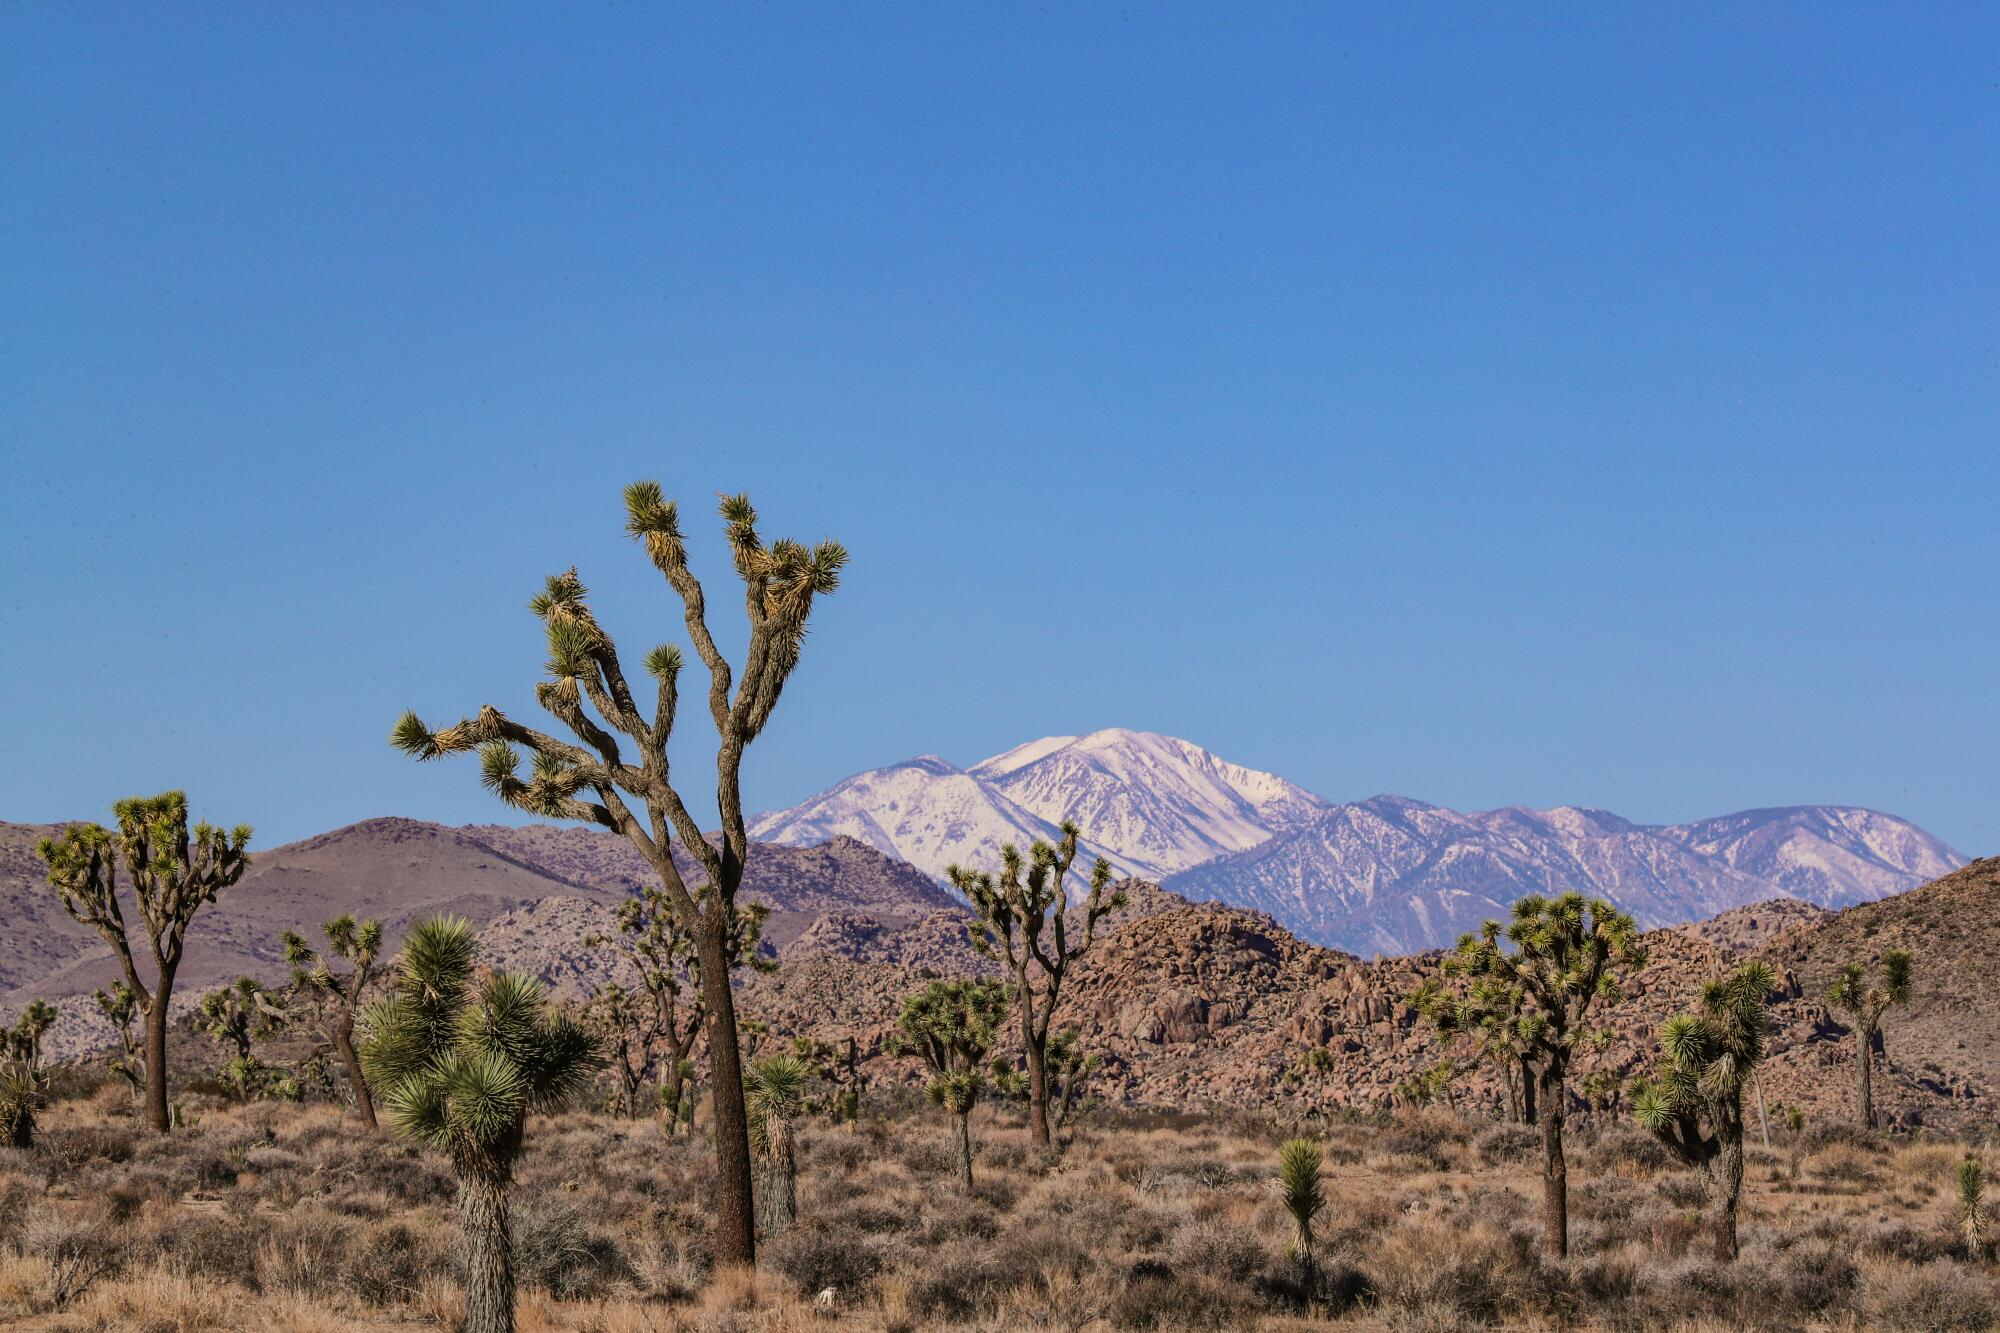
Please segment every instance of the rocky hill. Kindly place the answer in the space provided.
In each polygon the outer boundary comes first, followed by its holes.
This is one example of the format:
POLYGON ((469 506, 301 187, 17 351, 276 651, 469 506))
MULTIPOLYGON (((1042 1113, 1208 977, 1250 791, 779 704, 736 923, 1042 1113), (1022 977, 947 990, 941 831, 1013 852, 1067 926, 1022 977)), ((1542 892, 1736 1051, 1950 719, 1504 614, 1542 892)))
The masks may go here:
MULTIPOLYGON (((343 912, 384 920, 392 945, 413 920, 439 912, 463 915, 482 927, 515 911, 555 900, 610 911, 642 877, 643 863, 610 833, 579 828, 482 826, 455 828, 394 818, 370 820, 277 848, 254 851, 249 873, 193 922, 176 1001, 190 1004, 200 992, 244 973, 275 981, 287 975, 280 939, 285 928, 306 930, 343 912)), ((44 866, 32 848, 55 827, 0 823, 0 948, 0 1016, 35 998, 71 1001, 54 1041, 61 1050, 109 1036, 96 1025, 86 997, 120 976, 113 956, 96 935, 70 920, 47 885, 44 866)), ((773 908, 767 935, 775 948, 811 926, 822 912, 867 910, 910 919, 959 908, 930 878, 854 839, 838 839, 824 846, 804 848, 758 844, 749 858, 743 895, 773 908)), ((567 963, 552 954, 547 965, 560 973, 567 963)), ((580 932, 567 941, 575 953, 580 932)))
MULTIPOLYGON (((1059 1021, 1076 1027, 1107 1060, 1095 1086, 1115 1101, 1163 1106, 1215 1103, 1288 1105, 1299 1109, 1380 1108, 1398 1101, 1397 1086, 1432 1065, 1443 1052, 1407 1003, 1408 995, 1437 968, 1439 953, 1367 961, 1300 941, 1268 915, 1156 895, 1150 912, 1123 920, 1078 966, 1059 1021), (1311 1049, 1328 1052, 1328 1068, 1308 1072, 1300 1060, 1311 1049)), ((1984 861, 1917 891, 1838 913, 1791 907, 1736 913, 1710 930, 1682 927, 1647 932, 1648 964, 1626 982, 1624 1000, 1602 1016, 1613 1036, 1607 1049, 1580 1058, 1577 1077, 1599 1073, 1623 1085, 1651 1068, 1658 1025, 1692 1003, 1703 981, 1725 973, 1747 952, 1768 958, 1780 975, 1769 1060, 1763 1079, 1767 1103, 1799 1105, 1812 1119, 1841 1119, 1851 1108, 1853 1041, 1821 999, 1839 960, 1876 957, 1884 947, 1915 946, 1919 952, 1919 1000, 1889 1016, 1877 1079, 1879 1106, 1892 1123, 1960 1126, 1991 1121, 2000 1091, 2000 952, 2000 859, 1984 861)), ((832 951, 816 952, 802 939, 778 974, 745 982, 743 1011, 769 1022, 778 1033, 841 1040, 852 1034, 877 1051, 902 998, 936 974, 961 971, 936 954, 917 965, 843 936, 832 951)), ((1502 1090, 1489 1072, 1477 1068, 1460 1077, 1451 1094, 1462 1102, 1498 1107, 1502 1090)), ((906 1080, 914 1071, 878 1054, 874 1062, 883 1077, 906 1080)))

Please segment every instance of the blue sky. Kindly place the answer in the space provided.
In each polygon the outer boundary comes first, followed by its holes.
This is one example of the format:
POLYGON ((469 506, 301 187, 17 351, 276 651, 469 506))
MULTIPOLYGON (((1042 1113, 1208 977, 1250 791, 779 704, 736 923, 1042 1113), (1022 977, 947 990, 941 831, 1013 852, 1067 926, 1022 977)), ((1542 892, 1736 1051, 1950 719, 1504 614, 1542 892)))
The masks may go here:
MULTIPOLYGON (((527 713, 543 650, 524 603, 544 574, 578 564, 614 633, 634 648, 674 634, 677 607, 619 529, 619 487, 652 476, 694 512, 713 601, 728 575, 706 514, 717 490, 750 490, 773 534, 843 538, 854 561, 748 774, 752 806, 785 805, 853 771, 929 751, 966 763, 1034 736, 1122 725, 1175 733, 1342 799, 1391 790, 1463 807, 1581 802, 1660 822, 1771 803, 1856 802, 1911 816, 1969 853, 2000 852, 1998 375, 2000 112, 1990 8, 1745 7, 1701 20, 1582 7, 736 7, 447 10, 17 6, 0 15, 0 534, 8 574, 0 652, 0 819, 100 816, 114 796, 181 784, 210 817, 256 822, 265 846, 373 814, 504 819, 468 765, 415 767, 383 741, 404 706, 438 718, 487 700, 527 713)), ((679 766, 704 763, 711 738, 686 730, 679 766)))

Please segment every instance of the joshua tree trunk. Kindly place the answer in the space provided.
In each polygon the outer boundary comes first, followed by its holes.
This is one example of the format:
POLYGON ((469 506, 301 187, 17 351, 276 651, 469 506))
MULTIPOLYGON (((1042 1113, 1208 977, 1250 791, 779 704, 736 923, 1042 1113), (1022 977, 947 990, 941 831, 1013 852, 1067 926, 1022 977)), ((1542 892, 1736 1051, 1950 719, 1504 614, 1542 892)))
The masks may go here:
POLYGON ((1023 1035, 1028 1077, 1029 1109, 1028 1121, 1032 1139, 1036 1146, 1046 1149, 1051 1145, 1045 1046, 1037 1040, 1032 1014, 1033 1000, 1024 975, 1021 980, 1023 999, 1023 1035))
POLYGON ((1873 1131, 1878 1126, 1872 1099, 1872 1034, 1857 1026, 1857 1111, 1862 1128, 1873 1131))
POLYGON ((1563 1137, 1565 1113, 1566 1056, 1552 1052, 1547 1056, 1539 1076, 1541 1097, 1539 1110, 1544 1156, 1544 1222, 1547 1247, 1553 1258, 1567 1257, 1567 1195, 1566 1166, 1563 1137))
POLYGON ((462 1237, 466 1306, 465 1333, 514 1333, 515 1321, 507 1169, 489 1163, 462 1169, 459 1194, 459 1215, 462 1237))
POLYGON ((167 1082, 167 1046, 168 1012, 172 981, 168 975, 162 975, 150 1001, 146 1016, 146 1099, 148 1124, 155 1133, 166 1134, 170 1132, 171 1122, 167 1082))
POLYGON ((333 1034, 335 1044, 344 1063, 353 1091, 357 1111, 365 1126, 371 1130, 379 1127, 369 1087, 360 1066, 357 1053, 353 1043, 353 1018, 345 1017, 335 1026, 333 1034))
POLYGON ((666 1119, 666 1128, 669 1137, 677 1136, 681 1129, 681 1109, 684 1092, 684 1079, 679 1056, 671 1054, 663 1075, 662 1103, 666 1119))
POLYGON ((28 1150, 33 1148, 34 1115, 32 1105, 23 1105, 15 1111, 10 1133, 8 1146, 15 1149, 28 1150))
POLYGON ((1714 1220, 1715 1257, 1721 1262, 1734 1262, 1738 1255, 1737 1221, 1744 1164, 1741 1123, 1723 1137, 1716 1160, 1713 1164, 1716 1213, 1714 1220))
POLYGON ((961 1183, 969 1188, 973 1185, 973 1157, 969 1123, 970 1115, 969 1110, 956 1116, 955 1136, 958 1172, 961 1183))
POLYGON ((731 925, 719 916, 703 927, 698 944, 701 962, 701 984, 706 1005, 709 1066, 718 1183, 716 1200, 715 1257, 718 1264, 750 1266, 755 1260, 754 1203, 748 1123, 726 935, 731 925))
POLYGON ((760 1197, 760 1222, 763 1235, 767 1238, 775 1236, 791 1225, 796 1217, 796 1162, 788 1146, 781 1154, 765 1161, 762 1173, 763 1187, 760 1197))
POLYGON ((1520 1114, 1521 1123, 1528 1125, 1536 1125, 1537 1119, 1536 1075, 1531 1063, 1525 1056, 1519 1056, 1518 1060, 1521 1103, 1520 1114))

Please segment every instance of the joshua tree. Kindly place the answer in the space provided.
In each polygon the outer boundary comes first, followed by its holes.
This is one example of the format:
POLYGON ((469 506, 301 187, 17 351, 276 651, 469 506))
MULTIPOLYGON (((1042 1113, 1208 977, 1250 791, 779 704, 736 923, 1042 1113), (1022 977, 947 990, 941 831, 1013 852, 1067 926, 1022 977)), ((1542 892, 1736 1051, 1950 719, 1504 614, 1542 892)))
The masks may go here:
POLYGON ((503 800, 535 815, 597 824, 620 833, 646 858, 677 918, 694 938, 706 1015, 718 1178, 715 1245, 719 1262, 750 1264, 755 1250, 750 1150, 729 954, 739 929, 736 899, 750 847, 739 789, 745 750, 761 734, 800 656, 813 602, 834 590, 847 555, 837 543, 762 542, 747 496, 723 497, 720 507, 737 572, 744 584, 749 632, 740 682, 710 634, 702 586, 690 570, 676 508, 651 481, 626 488, 627 531, 641 543, 682 604, 687 632, 709 675, 707 708, 719 738, 715 777, 721 835, 711 843, 672 780, 668 760, 683 655, 672 645, 657 646, 643 659, 659 690, 652 717, 642 714, 610 636, 599 626, 575 570, 552 577, 530 605, 547 629, 549 679, 537 686, 537 700, 581 742, 572 743, 514 721, 489 705, 457 724, 434 731, 409 712, 393 728, 392 743, 420 760, 479 748, 485 785, 503 800), (699 869, 691 885, 672 854, 676 839, 699 869), (531 776, 520 778, 518 746, 533 753, 531 776))
POLYGON ((1463 1039, 1470 1045, 1474 1058, 1491 1064, 1500 1072, 1509 1118, 1521 1124, 1536 1124, 1535 1072, 1520 1033, 1520 1021, 1527 1008, 1526 989, 1520 982, 1503 976, 1476 977, 1464 996, 1451 993, 1438 977, 1428 977, 1408 999, 1448 1048, 1455 1039, 1463 1039))
POLYGON ((1053 1130, 1059 1138, 1071 1119, 1088 1080, 1103 1064, 1102 1054, 1084 1051, 1077 1028, 1064 1028, 1052 1035, 1047 1045, 1046 1064, 1050 1094, 1049 1103, 1053 1130))
POLYGON ((813 1038, 795 1038, 792 1043, 792 1055, 808 1064, 814 1077, 827 1084, 827 1094, 816 1103, 816 1108, 852 1129, 857 1125, 861 1100, 867 1081, 860 1069, 857 1039, 849 1035, 841 1047, 813 1038))
POLYGON ((922 1058, 930 1073, 925 1094, 953 1118, 959 1178, 965 1186, 972 1185, 972 1151, 969 1120, 983 1083, 981 1069, 992 1050, 1011 998, 1008 987, 998 982, 963 980, 933 983, 905 1001, 892 1042, 894 1053, 922 1058))
POLYGON ((1767 1002, 1774 981, 1770 966, 1754 961, 1726 978, 1704 984, 1696 1011, 1669 1018, 1660 1031, 1661 1062, 1655 1077, 1636 1086, 1632 1099, 1637 1119, 1685 1163, 1700 1170, 1707 1178, 1715 1213, 1715 1254, 1726 1263, 1738 1257, 1737 1216, 1744 1166, 1744 1091, 1763 1060, 1767 1002))
POLYGON ((1278 1157, 1281 1201, 1293 1224, 1293 1233, 1287 1248, 1288 1256, 1300 1265, 1307 1278, 1307 1290, 1311 1289, 1316 1263, 1314 1224, 1325 1203, 1321 1182, 1322 1151, 1314 1141, 1294 1137, 1281 1145, 1278 1157))
POLYGON ((514 1299, 508 1195, 529 1112, 555 1110, 571 1099, 587 1079, 595 1058, 590 1037, 547 1003, 540 984, 519 974, 493 974, 474 980, 475 939, 471 926, 462 918, 434 918, 416 924, 404 943, 395 992, 369 1006, 363 1016, 362 1066, 394 1129, 448 1155, 459 1186, 459 1216, 463 1237, 467 1333, 513 1333, 514 1299))
POLYGON ((57 1011, 44 1000, 36 999, 28 1004, 16 1024, 6 1036, 9 1052, 16 1061, 23 1063, 32 1074, 39 1075, 42 1070, 42 1039, 57 1018, 57 1011))
MULTIPOLYGON (((636 1116, 640 1091, 657 1064, 662 1072, 661 1105, 668 1110, 667 1132, 678 1133, 687 1061, 701 1031, 708 1010, 699 985, 700 961, 695 938, 684 926, 664 892, 649 886, 620 905, 617 936, 597 934, 584 939, 591 948, 616 944, 621 959, 638 981, 636 991, 610 981, 592 996, 592 1012, 611 1044, 625 1115, 636 1116), (692 982, 694 995, 684 996, 692 982)), ((746 903, 735 914, 735 935, 729 946, 730 966, 768 967, 756 953, 769 908, 761 903, 746 903)))
POLYGON ((1442 1099, 1447 1105, 1454 1105, 1452 1087, 1463 1070, 1447 1056, 1419 1072, 1409 1079, 1397 1084, 1394 1091, 1410 1105, 1423 1108, 1442 1099))
POLYGON ((234 1054, 219 1072, 223 1082, 235 1090, 239 1100, 245 1102, 268 1089, 273 1073, 254 1053, 254 1042, 274 1035, 286 1025, 287 1013, 254 977, 242 976, 231 984, 202 996, 195 1019, 200 1031, 230 1046, 234 1054))
POLYGON ((1872 1053, 1883 1015, 1890 1006, 1907 1004, 1912 994, 1913 955, 1907 950, 1890 950, 1883 957, 1879 984, 1870 985, 1863 966, 1853 962, 1843 967, 1828 992, 1828 1002, 1847 1017, 1857 1037, 1857 1115, 1862 1127, 1871 1131, 1878 1125, 1872 1094, 1872 1053))
POLYGON ((787 1228, 796 1217, 796 1167, 794 1123, 806 1110, 807 1090, 815 1074, 814 1066, 796 1055, 781 1054, 752 1062, 746 1073, 746 1091, 751 1147, 762 1165, 760 1204, 761 1231, 769 1237, 787 1228))
POLYGON ((1571 892, 1552 899, 1534 895, 1519 900, 1503 935, 1513 949, 1503 949, 1500 923, 1488 921, 1480 933, 1465 935, 1442 965, 1447 975, 1467 977, 1476 1003, 1483 984, 1504 993, 1518 986, 1521 1006, 1512 1023, 1514 1040, 1534 1067, 1538 1118, 1543 1140, 1544 1224, 1549 1251, 1556 1257, 1567 1256, 1567 1178, 1564 1151, 1564 1128, 1570 1063, 1578 1045, 1596 1039, 1586 1023, 1593 1005, 1615 1003, 1620 994, 1616 970, 1641 966, 1645 958, 1633 919, 1608 903, 1571 892))
POLYGON ((1975 1263, 1982 1260, 1986 1252, 1987 1211, 1984 1200, 1984 1174, 1982 1161, 1976 1156, 1968 1156, 1959 1165, 1956 1176, 1960 1230, 1969 1256, 1975 1263))
POLYGON ((319 1000, 322 1027, 345 1066, 359 1117, 369 1129, 378 1128, 373 1099, 352 1038, 363 997, 379 957, 383 935, 382 922, 373 919, 359 922, 350 914, 342 914, 321 927, 332 955, 349 965, 343 973, 335 973, 328 958, 316 952, 302 936, 288 929, 282 936, 295 987, 319 1000))
POLYGON ((171 791, 149 798, 130 798, 116 803, 117 833, 95 824, 70 826, 60 839, 43 840, 36 850, 48 866, 49 880, 72 919, 97 931, 114 950, 125 980, 145 1017, 145 1067, 147 1116, 153 1130, 165 1134, 171 1128, 166 1050, 170 1001, 188 927, 198 909, 241 879, 250 862, 246 850, 252 829, 242 824, 227 832, 202 822, 189 828, 187 798, 183 792, 171 791), (150 947, 155 980, 151 989, 141 980, 119 899, 116 866, 123 859, 128 891, 138 909, 150 947))
POLYGON ((121 1043, 121 1053, 111 1061, 110 1067, 128 1082, 135 1096, 141 1095, 145 1086, 144 1062, 139 1038, 134 1034, 133 1025, 141 1013, 137 997, 129 986, 122 982, 116 982, 108 989, 94 991, 94 1000, 101 1012, 117 1029, 121 1043))
POLYGON ((0 1141, 11 1147, 22 1149, 33 1148, 36 1116, 41 1100, 43 1081, 40 1042, 55 1017, 54 1009, 41 1000, 32 1001, 11 1030, 0 1030, 0 1141))
POLYGON ((1025 860, 1013 844, 1002 846, 1000 875, 969 871, 955 865, 947 867, 947 877, 972 905, 981 920, 970 929, 974 946, 1005 964, 1013 980, 1028 1081, 1029 1124, 1034 1143, 1045 1148, 1051 1145, 1047 1056, 1050 1026, 1065 976, 1072 962, 1089 950, 1099 917, 1125 902, 1122 893, 1106 893, 1111 877, 1110 865, 1100 857, 1095 864, 1078 937, 1072 939, 1068 931, 1066 877, 1076 857, 1079 834, 1076 824, 1064 821, 1059 844, 1035 841, 1025 860))

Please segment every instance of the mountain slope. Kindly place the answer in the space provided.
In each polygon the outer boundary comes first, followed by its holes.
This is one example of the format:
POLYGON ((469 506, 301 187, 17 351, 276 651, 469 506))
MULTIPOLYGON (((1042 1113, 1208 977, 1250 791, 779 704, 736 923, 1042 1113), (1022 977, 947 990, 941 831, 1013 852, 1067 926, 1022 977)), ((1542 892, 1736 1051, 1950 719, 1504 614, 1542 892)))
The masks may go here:
MULTIPOLYGON (((372 819, 281 847, 255 851, 245 878, 195 917, 177 985, 182 998, 247 972, 271 980, 284 976, 281 936, 288 927, 308 933, 325 920, 346 912, 383 919, 392 946, 413 920, 440 912, 463 915, 479 927, 521 907, 558 897, 609 909, 645 879, 645 864, 622 840, 607 832, 577 827, 448 827, 411 819, 372 819)), ((911 919, 958 907, 924 874, 850 838, 815 847, 752 846, 741 896, 773 908, 766 935, 779 947, 828 910, 867 911, 911 919)), ((95 934, 69 920, 49 888, 32 844, 52 830, 43 826, 0 825, 0 918, 10 925, 0 936, 0 1013, 34 996, 84 996, 120 975, 110 951, 95 934)))
POLYGON ((1660 828, 1658 832, 1727 865, 1777 885, 1785 894, 1825 907, 1840 907, 1882 898, 1945 875, 1966 863, 1963 855, 1903 819, 1856 807, 1807 806, 1746 811, 1683 825, 1660 828))

